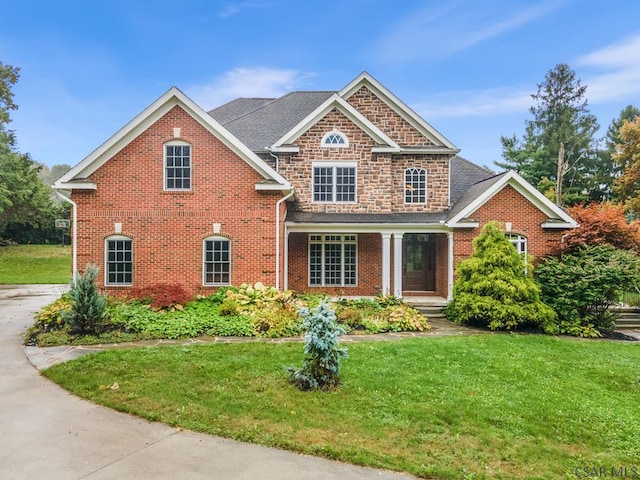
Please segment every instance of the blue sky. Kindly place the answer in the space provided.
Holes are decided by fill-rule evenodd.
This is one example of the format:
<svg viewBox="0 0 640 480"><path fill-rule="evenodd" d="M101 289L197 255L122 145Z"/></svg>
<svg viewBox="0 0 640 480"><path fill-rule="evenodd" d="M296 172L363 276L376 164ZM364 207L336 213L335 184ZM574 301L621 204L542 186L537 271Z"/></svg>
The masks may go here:
<svg viewBox="0 0 640 480"><path fill-rule="evenodd" d="M557 63L568 63L587 87L590 110L597 116L603 131L628 103L640 107L640 4L634 0L611 2L591 0L512 1L502 0L269 0L223 1L212 0L152 1L21 0L5 3L0 38L0 61L21 67L21 78L14 91L19 110L12 113L20 151L47 165L79 162L170 87L176 85L206 110L239 96L278 96L293 90L339 90L365 69L459 147L463 156L479 164L493 167L493 162L501 159L500 135L522 134L536 86Z"/></svg>

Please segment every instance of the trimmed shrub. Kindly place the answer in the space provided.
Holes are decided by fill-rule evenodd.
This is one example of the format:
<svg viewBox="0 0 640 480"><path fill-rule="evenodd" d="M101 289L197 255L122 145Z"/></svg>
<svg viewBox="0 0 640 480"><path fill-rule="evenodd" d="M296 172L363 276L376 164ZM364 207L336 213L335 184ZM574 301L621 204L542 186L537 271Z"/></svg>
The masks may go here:
<svg viewBox="0 0 640 480"><path fill-rule="evenodd" d="M169 310L171 309L178 310L186 303L190 300L189 296L181 285L168 283L160 283L149 286L132 288L129 297L150 305L153 310Z"/></svg>
<svg viewBox="0 0 640 480"><path fill-rule="evenodd" d="M69 293L69 297L71 301L71 306L70 310L64 313L64 319L71 329L71 333L78 334L100 334L105 328L105 318L106 300L104 296L99 293L95 280L98 274L99 270L96 266L88 263L83 274L78 276L73 284Z"/></svg>
<svg viewBox="0 0 640 480"><path fill-rule="evenodd" d="M539 288L529 273L532 267L525 265L525 261L505 236L497 222L490 222L483 228L482 233L473 241L474 249L472 255L459 264L456 271L457 275L453 291L453 300L444 308L448 318L456 323L487 327L493 330L502 329L511 330L523 325L535 326L546 325L555 319L554 311L541 301Z"/></svg>
<svg viewBox="0 0 640 480"><path fill-rule="evenodd" d="M547 325L545 330L550 333L564 333L572 335L589 337L600 336L602 332L609 332L615 327L616 313L609 308L616 303L626 289L630 289L640 282L640 257L631 251L619 250L607 245L585 246L571 253L564 254L561 258L549 257L537 267L536 277L541 285L542 299L553 307L557 314L557 321Z"/></svg>
<svg viewBox="0 0 640 480"><path fill-rule="evenodd" d="M318 389L326 391L339 387L340 363L341 359L347 356L347 350L338 348L339 336L344 334L345 330L337 325L335 312L323 301L319 306L311 311L306 308L300 309L299 313L303 320L302 327L305 331L305 344L304 348L305 358L303 368L288 367L290 382L303 391Z"/></svg>

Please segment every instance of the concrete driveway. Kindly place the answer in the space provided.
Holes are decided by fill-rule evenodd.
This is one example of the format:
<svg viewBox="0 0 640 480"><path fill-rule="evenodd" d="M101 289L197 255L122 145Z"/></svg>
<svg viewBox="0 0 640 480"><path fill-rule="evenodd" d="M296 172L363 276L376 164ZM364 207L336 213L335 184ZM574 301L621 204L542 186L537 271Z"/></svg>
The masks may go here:
<svg viewBox="0 0 640 480"><path fill-rule="evenodd" d="M59 296L65 288L59 285L0 287L0 479L108 479L121 478L144 479L407 479L412 477L389 472L356 467L340 463L171 428L162 424L151 423L98 406L75 397L39 375L37 370L27 361L21 344L24 331L32 322L33 313Z"/></svg>

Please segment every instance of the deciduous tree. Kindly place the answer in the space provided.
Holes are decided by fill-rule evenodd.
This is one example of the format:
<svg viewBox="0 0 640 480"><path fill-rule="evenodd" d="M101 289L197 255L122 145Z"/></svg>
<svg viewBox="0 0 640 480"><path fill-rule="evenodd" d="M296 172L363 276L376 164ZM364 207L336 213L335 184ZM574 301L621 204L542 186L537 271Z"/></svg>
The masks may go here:
<svg viewBox="0 0 640 480"><path fill-rule="evenodd" d="M578 222L579 226L566 232L561 243L561 252L566 253L575 251L585 245L609 245L618 249L640 252L640 221L628 222L623 205L607 202L603 203L593 203L585 206L579 205L568 208L569 214Z"/></svg>
<svg viewBox="0 0 640 480"><path fill-rule="evenodd" d="M636 216L640 215L640 116L633 121L625 120L619 130L619 143L616 144L616 151L612 156L613 159L621 169L623 173L614 181L614 192L619 200L625 203L626 207Z"/></svg>

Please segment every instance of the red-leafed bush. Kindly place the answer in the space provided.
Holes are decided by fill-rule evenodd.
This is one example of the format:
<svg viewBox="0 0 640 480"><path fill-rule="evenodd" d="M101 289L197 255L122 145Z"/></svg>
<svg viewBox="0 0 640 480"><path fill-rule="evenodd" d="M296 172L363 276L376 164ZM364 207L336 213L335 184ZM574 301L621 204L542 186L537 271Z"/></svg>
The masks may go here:
<svg viewBox="0 0 640 480"><path fill-rule="evenodd" d="M178 309L191 299L182 286L178 284L160 283L149 286L132 288L129 297L147 303L155 310L172 309Z"/></svg>
<svg viewBox="0 0 640 480"><path fill-rule="evenodd" d="M564 235L561 247L561 253L573 252L580 247L586 245L596 246L601 245L609 245L618 249L635 251L640 253L640 222L636 221L629 223L624 214L625 209L623 205L615 205L608 202L604 203L594 203L587 205L580 205L568 208L569 214L579 223L578 227L569 231Z"/></svg>

